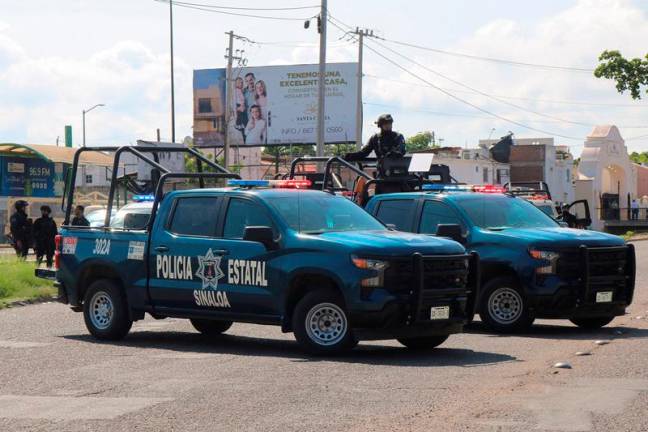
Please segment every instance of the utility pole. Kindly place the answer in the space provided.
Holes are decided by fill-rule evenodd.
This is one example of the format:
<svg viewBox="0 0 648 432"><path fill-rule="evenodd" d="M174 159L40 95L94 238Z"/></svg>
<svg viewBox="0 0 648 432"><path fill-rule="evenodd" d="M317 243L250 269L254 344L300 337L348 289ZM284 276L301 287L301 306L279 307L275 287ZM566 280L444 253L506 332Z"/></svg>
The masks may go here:
<svg viewBox="0 0 648 432"><path fill-rule="evenodd" d="M327 0L321 0L321 10L319 20L319 27L320 39L319 43L320 47L319 58L318 100L318 107L316 153L317 156L324 156L325 128L325 91L326 55L327 4Z"/></svg>
<svg viewBox="0 0 648 432"><path fill-rule="evenodd" d="M225 32L229 39L228 46L225 57L227 60L226 79L225 94L225 104L224 141L224 146L223 150L224 156L224 167L229 168L230 143L229 134L231 103L233 81L232 78L232 74L233 60L237 60L239 65L245 66L246 61L242 55L244 51L236 50L236 53L241 55L234 55L234 39L248 40L246 38L236 35L233 31ZM214 159L216 159L216 150L214 154Z"/></svg>
<svg viewBox="0 0 648 432"><path fill-rule="evenodd" d="M362 93L363 65L363 41L365 36L369 37L373 37L373 30L363 29L356 27L355 33L358 37L358 60L357 83L357 96L356 119L356 149L360 149L362 146L362 136L363 116Z"/></svg>
<svg viewBox="0 0 648 432"><path fill-rule="evenodd" d="M169 0L170 11L170 52L171 82L171 141L175 143L175 111L174 88L174 67L173 34L173 5L172 0Z"/></svg>

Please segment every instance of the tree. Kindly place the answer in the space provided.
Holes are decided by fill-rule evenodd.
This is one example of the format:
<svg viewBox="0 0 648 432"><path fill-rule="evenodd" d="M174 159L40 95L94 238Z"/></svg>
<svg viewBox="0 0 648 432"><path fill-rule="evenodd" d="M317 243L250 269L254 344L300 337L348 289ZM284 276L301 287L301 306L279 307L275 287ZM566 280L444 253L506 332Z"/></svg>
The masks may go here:
<svg viewBox="0 0 648 432"><path fill-rule="evenodd" d="M411 152L425 150L432 148L437 147L435 140L435 136L434 132L430 131L423 131L425 132L420 132L406 139L406 148L407 152Z"/></svg>
<svg viewBox="0 0 648 432"><path fill-rule="evenodd" d="M633 99L641 99L641 94L642 86L647 86L646 91L648 95L648 53L645 57L645 59L635 58L629 60L623 57L619 51L614 50L610 51L606 50L599 57L600 63L593 73L598 78L612 79L616 81L616 88L619 93L623 93L629 90Z"/></svg>
<svg viewBox="0 0 648 432"><path fill-rule="evenodd" d="M644 152L640 153L636 152L632 152L629 157L634 162L638 164L648 164L648 152Z"/></svg>

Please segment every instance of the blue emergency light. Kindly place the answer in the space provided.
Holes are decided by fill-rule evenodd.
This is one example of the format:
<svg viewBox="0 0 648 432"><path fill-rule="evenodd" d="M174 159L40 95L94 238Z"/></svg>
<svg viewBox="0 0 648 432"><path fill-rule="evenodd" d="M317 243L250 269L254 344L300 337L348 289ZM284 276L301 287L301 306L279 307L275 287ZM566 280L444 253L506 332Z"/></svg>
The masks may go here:
<svg viewBox="0 0 648 432"><path fill-rule="evenodd" d="M422 185L422 190L428 191L447 192L468 192L472 190L471 186L465 185L444 184L438 183L434 183L430 184L426 184Z"/></svg>
<svg viewBox="0 0 648 432"><path fill-rule="evenodd" d="M155 196L151 194L149 195L133 195L132 200L136 202L151 202L155 200Z"/></svg>

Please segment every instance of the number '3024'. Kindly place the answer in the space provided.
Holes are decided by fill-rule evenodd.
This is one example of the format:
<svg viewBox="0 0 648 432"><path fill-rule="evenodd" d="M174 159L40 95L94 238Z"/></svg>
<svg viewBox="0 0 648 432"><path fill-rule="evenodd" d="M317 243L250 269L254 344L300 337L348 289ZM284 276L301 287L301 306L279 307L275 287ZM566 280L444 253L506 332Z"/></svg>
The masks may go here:
<svg viewBox="0 0 648 432"><path fill-rule="evenodd" d="M98 255L108 255L110 252L110 239L96 239L95 242L94 251L93 249L93 254Z"/></svg>

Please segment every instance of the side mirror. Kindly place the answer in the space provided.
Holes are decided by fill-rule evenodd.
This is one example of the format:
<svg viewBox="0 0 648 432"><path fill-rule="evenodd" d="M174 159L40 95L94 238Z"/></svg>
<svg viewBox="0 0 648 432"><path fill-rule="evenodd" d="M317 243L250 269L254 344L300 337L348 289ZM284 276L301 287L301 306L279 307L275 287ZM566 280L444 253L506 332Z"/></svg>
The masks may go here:
<svg viewBox="0 0 648 432"><path fill-rule="evenodd" d="M278 244L274 239L274 234L272 228L268 226L249 226L245 228L243 240L257 242L263 244L267 250L275 250L278 248Z"/></svg>
<svg viewBox="0 0 648 432"><path fill-rule="evenodd" d="M449 238L460 243L465 243L465 240L462 234L462 227L458 224L439 224L437 228L436 236Z"/></svg>

